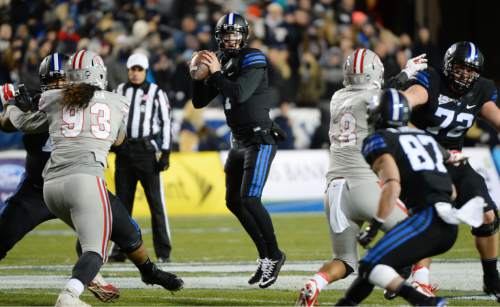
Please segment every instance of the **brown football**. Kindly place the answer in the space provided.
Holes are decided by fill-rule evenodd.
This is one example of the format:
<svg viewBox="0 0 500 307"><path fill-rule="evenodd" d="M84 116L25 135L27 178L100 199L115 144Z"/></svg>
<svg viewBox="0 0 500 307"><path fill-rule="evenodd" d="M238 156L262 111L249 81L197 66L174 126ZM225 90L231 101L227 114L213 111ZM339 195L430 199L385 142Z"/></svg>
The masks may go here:
<svg viewBox="0 0 500 307"><path fill-rule="evenodd" d="M189 69L190 73L192 79L197 80L203 80L208 77L209 73L209 69L207 65L201 63L202 56L200 55L205 51L200 51L195 54L191 60Z"/></svg>

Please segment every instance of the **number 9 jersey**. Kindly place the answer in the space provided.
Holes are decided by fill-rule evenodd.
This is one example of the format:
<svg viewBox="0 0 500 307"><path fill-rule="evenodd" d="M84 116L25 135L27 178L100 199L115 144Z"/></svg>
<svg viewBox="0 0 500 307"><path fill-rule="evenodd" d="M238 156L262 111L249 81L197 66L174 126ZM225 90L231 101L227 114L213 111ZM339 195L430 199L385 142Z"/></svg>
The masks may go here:
<svg viewBox="0 0 500 307"><path fill-rule="evenodd" d="M54 144L54 149L43 173L45 180L76 173L82 173L97 176L104 178L104 169L107 164L107 156L110 148L117 138L120 130L125 131L128 117L129 102L126 98L117 94L102 90L96 90L87 107L83 108L68 107L62 108L61 103L63 96L63 90L48 90L41 95L38 109L46 114L49 126L49 132Z"/></svg>
<svg viewBox="0 0 500 307"><path fill-rule="evenodd" d="M349 87L337 91L333 96L330 105L330 127L329 132L330 144L330 159L327 177L328 182L337 177L343 177L352 180L361 180L372 179L375 183L377 179L373 173L361 154L361 149L363 140L369 133L367 121L367 107L373 97L380 93L380 89L376 88L366 89L354 89Z"/></svg>
<svg viewBox="0 0 500 307"><path fill-rule="evenodd" d="M450 90L445 75L429 67L428 69L418 72L413 79L409 81L409 86L417 84L422 86L427 90L428 96L428 102L422 106L419 106L412 110L411 122L417 127L426 131L435 137L439 144L447 149L454 150L461 150L465 133L472 126L475 119L483 104L489 101L497 101L497 91L493 82L487 78L479 77L469 90L462 95L456 93Z"/></svg>

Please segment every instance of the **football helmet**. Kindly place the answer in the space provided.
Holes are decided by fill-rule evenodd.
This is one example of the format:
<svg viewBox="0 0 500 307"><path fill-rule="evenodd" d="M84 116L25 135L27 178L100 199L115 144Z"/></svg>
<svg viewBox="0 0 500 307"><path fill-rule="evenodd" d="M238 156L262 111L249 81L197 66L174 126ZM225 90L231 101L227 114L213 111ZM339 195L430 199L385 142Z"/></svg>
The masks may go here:
<svg viewBox="0 0 500 307"><path fill-rule="evenodd" d="M383 84L384 67L379 57L372 51L368 49L360 48L354 51L349 55L344 64L343 75L344 73L344 86L358 87L362 88L375 85L377 88L381 88Z"/></svg>
<svg viewBox="0 0 500 307"><path fill-rule="evenodd" d="M218 21L216 25L215 32L215 38L217 42L219 49L225 54L229 56L236 56L241 48L244 48L248 43L249 28L247 20L242 16L236 13L231 12L221 17Z"/></svg>
<svg viewBox="0 0 500 307"><path fill-rule="evenodd" d="M97 54L91 51L86 50L82 50L73 54L68 61L67 75L70 83L85 83L97 86L101 89L105 89L107 85L107 70L101 57Z"/></svg>
<svg viewBox="0 0 500 307"><path fill-rule="evenodd" d="M461 94L469 89L479 77L484 65L484 58L482 54L475 44L471 42L463 41L465 42L458 42L449 47L444 56L443 68L443 72L446 77L451 88L458 93Z"/></svg>
<svg viewBox="0 0 500 307"><path fill-rule="evenodd" d="M39 75L41 90L44 91L51 89L60 88L66 80L66 73L64 67L68 59L66 55L59 53L54 53L45 57L42 61L39 68Z"/></svg>
<svg viewBox="0 0 500 307"><path fill-rule="evenodd" d="M383 90L379 95L374 97L368 107L368 124L376 130L379 129L393 127L399 127L406 126L410 120L411 110L408 102L404 95L401 92L391 88Z"/></svg>

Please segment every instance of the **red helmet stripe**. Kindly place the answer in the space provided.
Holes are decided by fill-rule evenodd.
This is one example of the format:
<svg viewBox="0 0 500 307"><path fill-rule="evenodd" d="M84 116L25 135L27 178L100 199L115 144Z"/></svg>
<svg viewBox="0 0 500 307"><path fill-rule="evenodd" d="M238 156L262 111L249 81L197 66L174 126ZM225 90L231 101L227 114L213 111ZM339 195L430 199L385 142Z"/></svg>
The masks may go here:
<svg viewBox="0 0 500 307"><path fill-rule="evenodd" d="M78 67L78 69L82 69L82 62L84 55L86 52L86 50L83 50L81 53L79 60Z"/></svg>
<svg viewBox="0 0 500 307"><path fill-rule="evenodd" d="M72 66L75 70L76 59L80 53L80 51L73 56Z"/></svg>
<svg viewBox="0 0 500 307"><path fill-rule="evenodd" d="M353 67L353 73L356 74L356 66L358 54L360 49L357 49L355 52L354 56Z"/></svg>
<svg viewBox="0 0 500 307"><path fill-rule="evenodd" d="M360 69L360 73L363 73L363 69L364 65L363 66L364 60L364 59L366 52L366 48L365 50L364 48L361 56Z"/></svg>

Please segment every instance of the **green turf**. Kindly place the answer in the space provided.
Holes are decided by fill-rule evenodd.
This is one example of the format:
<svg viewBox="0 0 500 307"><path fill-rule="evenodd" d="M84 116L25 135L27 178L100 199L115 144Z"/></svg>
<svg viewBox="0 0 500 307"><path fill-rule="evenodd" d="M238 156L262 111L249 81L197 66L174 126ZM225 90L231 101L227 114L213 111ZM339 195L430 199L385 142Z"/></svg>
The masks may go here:
<svg viewBox="0 0 500 307"><path fill-rule="evenodd" d="M178 217L170 219L173 236L173 246L172 261L177 262L229 262L233 261L244 262L254 261L257 255L252 243L239 224L231 215L222 217ZM238 306L243 305L293 305L298 291L285 291L269 289L263 290L206 290L186 289L174 295L157 288L149 289L122 289L122 298L115 305L167 305L184 306L207 305L211 306L224 305ZM59 234L46 235L52 231L69 230L63 223L53 221L38 227L35 232L28 235L8 255L0 264L0 276L5 275L29 274L66 275L71 273L63 270L28 270L22 268L18 270L6 269L5 265L39 265L72 264L77 260L74 252L75 238L70 232L66 231ZM332 256L326 221L322 214L280 214L272 216L280 247L287 253L288 261L327 260ZM0 290L0 305L53 305L59 289L30 289L28 290ZM478 259L472 238L467 228L462 227L455 248L436 259ZM363 303L369 305L399 305L406 303L401 300L387 301L383 299L380 291L376 291ZM323 305L333 305L342 295L341 291L330 290L322 292L320 300ZM153 254L149 220L138 220L144 231L144 240L149 251ZM496 305L493 301L474 301L457 299L449 302L453 305ZM135 272L105 272L107 276L121 277L138 276ZM94 305L100 305L87 291L83 299ZM190 276L208 276L210 273L188 273L179 275ZM468 293L449 292L441 291L440 295L464 295ZM315 272L302 272L306 276Z"/></svg>

